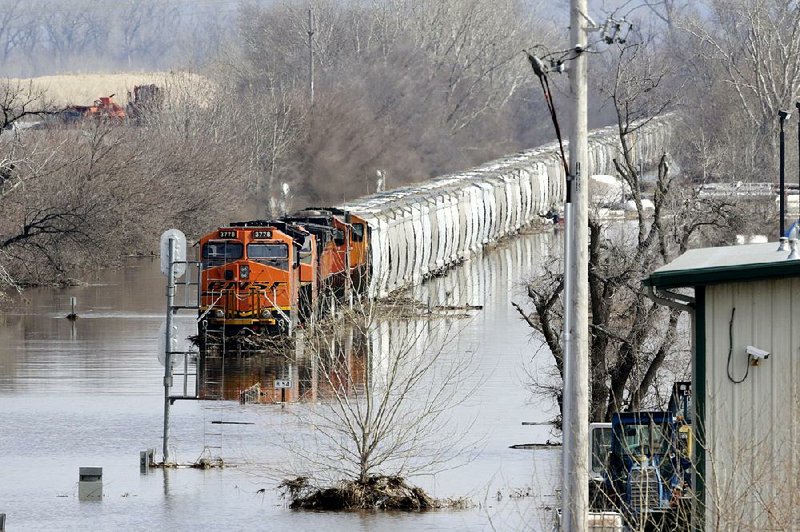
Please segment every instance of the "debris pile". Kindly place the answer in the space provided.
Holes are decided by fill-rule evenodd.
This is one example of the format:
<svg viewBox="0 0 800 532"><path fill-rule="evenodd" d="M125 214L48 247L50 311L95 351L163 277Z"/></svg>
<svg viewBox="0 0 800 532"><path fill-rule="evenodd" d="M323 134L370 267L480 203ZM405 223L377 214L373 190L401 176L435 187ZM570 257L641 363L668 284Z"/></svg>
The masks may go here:
<svg viewBox="0 0 800 532"><path fill-rule="evenodd" d="M446 501L440 501L431 497L421 488L410 486L404 479L394 476L372 476L364 483L353 481L343 481L333 487L319 488L312 485L307 477L300 477L283 481L280 486L288 497L291 509L334 510L360 510L369 509L419 511L449 506Z"/></svg>

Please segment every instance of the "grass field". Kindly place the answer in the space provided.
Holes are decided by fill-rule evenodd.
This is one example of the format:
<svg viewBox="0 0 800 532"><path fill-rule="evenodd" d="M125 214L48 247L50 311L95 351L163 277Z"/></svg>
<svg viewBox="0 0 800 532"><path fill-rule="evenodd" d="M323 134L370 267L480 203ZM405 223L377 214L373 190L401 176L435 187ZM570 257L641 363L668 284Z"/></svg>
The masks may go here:
<svg viewBox="0 0 800 532"><path fill-rule="evenodd" d="M123 106L128 100L128 92L132 92L134 86L153 83L163 88L172 87L189 87L202 93L204 88L210 91L210 86L206 79L199 75L187 73L155 72L145 73L87 74L69 74L37 77L37 78L13 80L25 83L32 82L35 88L46 91L48 99L54 106L79 105L90 105L100 97L115 94L114 100ZM197 94L198 99L204 99L201 95Z"/></svg>

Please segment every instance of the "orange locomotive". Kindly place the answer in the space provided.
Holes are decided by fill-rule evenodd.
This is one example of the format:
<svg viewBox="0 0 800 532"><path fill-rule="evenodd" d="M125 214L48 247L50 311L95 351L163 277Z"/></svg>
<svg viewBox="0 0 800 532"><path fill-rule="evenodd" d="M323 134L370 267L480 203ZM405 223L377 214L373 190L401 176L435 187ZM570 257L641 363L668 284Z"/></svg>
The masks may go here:
<svg viewBox="0 0 800 532"><path fill-rule="evenodd" d="M329 307L330 302L343 299L363 290L367 273L368 230L365 220L343 211L332 209L303 210L278 220L239 222L230 224L202 237L199 244L202 265L200 321L209 331L224 331L228 336L244 330L259 334L291 334L297 326Z"/></svg>
<svg viewBox="0 0 800 532"><path fill-rule="evenodd" d="M314 234L318 242L319 265L317 269L320 280L319 293L324 297L332 297L339 300L346 299L352 293L361 294L366 287L368 252L368 228L365 220L349 212L334 208L313 208L300 211L284 218L287 221L299 224Z"/></svg>
<svg viewBox="0 0 800 532"><path fill-rule="evenodd" d="M225 328L227 332L237 332L244 328L249 328L254 332L290 332L298 322L297 310L300 291L300 250L311 235L299 228L280 222L255 221L231 224L205 236L200 241L200 259L202 263L201 286L201 314L209 330L220 330Z"/></svg>

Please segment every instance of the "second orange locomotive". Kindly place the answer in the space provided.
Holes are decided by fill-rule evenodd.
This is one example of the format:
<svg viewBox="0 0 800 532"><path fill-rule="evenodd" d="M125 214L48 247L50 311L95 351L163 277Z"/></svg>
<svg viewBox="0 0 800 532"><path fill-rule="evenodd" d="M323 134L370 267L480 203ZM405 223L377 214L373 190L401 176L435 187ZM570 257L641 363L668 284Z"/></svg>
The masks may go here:
<svg viewBox="0 0 800 532"><path fill-rule="evenodd" d="M260 334L291 334L297 326L332 307L336 301L355 296L363 290L368 270L369 231L365 220L347 212L329 208L304 210L277 220L238 222L220 228L202 237L199 242L199 259L202 263L200 317L207 330L235 334L243 330Z"/></svg>

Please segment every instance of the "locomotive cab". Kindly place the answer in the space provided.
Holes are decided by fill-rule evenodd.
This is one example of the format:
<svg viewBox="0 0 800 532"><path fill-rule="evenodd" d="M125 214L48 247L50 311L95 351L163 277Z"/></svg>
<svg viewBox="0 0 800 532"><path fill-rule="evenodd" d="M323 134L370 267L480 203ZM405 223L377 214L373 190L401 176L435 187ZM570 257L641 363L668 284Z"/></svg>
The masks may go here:
<svg viewBox="0 0 800 532"><path fill-rule="evenodd" d="M245 328L256 332L277 332L290 333L297 324L301 265L300 254L302 243L272 222L243 222L222 228L200 239L200 250L202 266L201 282L202 286L200 314L209 329L234 334Z"/></svg>
<svg viewBox="0 0 800 532"><path fill-rule="evenodd" d="M246 330L258 333L291 333L297 325L322 312L336 307L336 300L345 300L364 290L368 273L369 228L365 220L346 211L330 208L326 209L307 209L278 220L238 222L218 229L200 239L200 259L202 263L200 320L208 330L223 331L228 336Z"/></svg>

